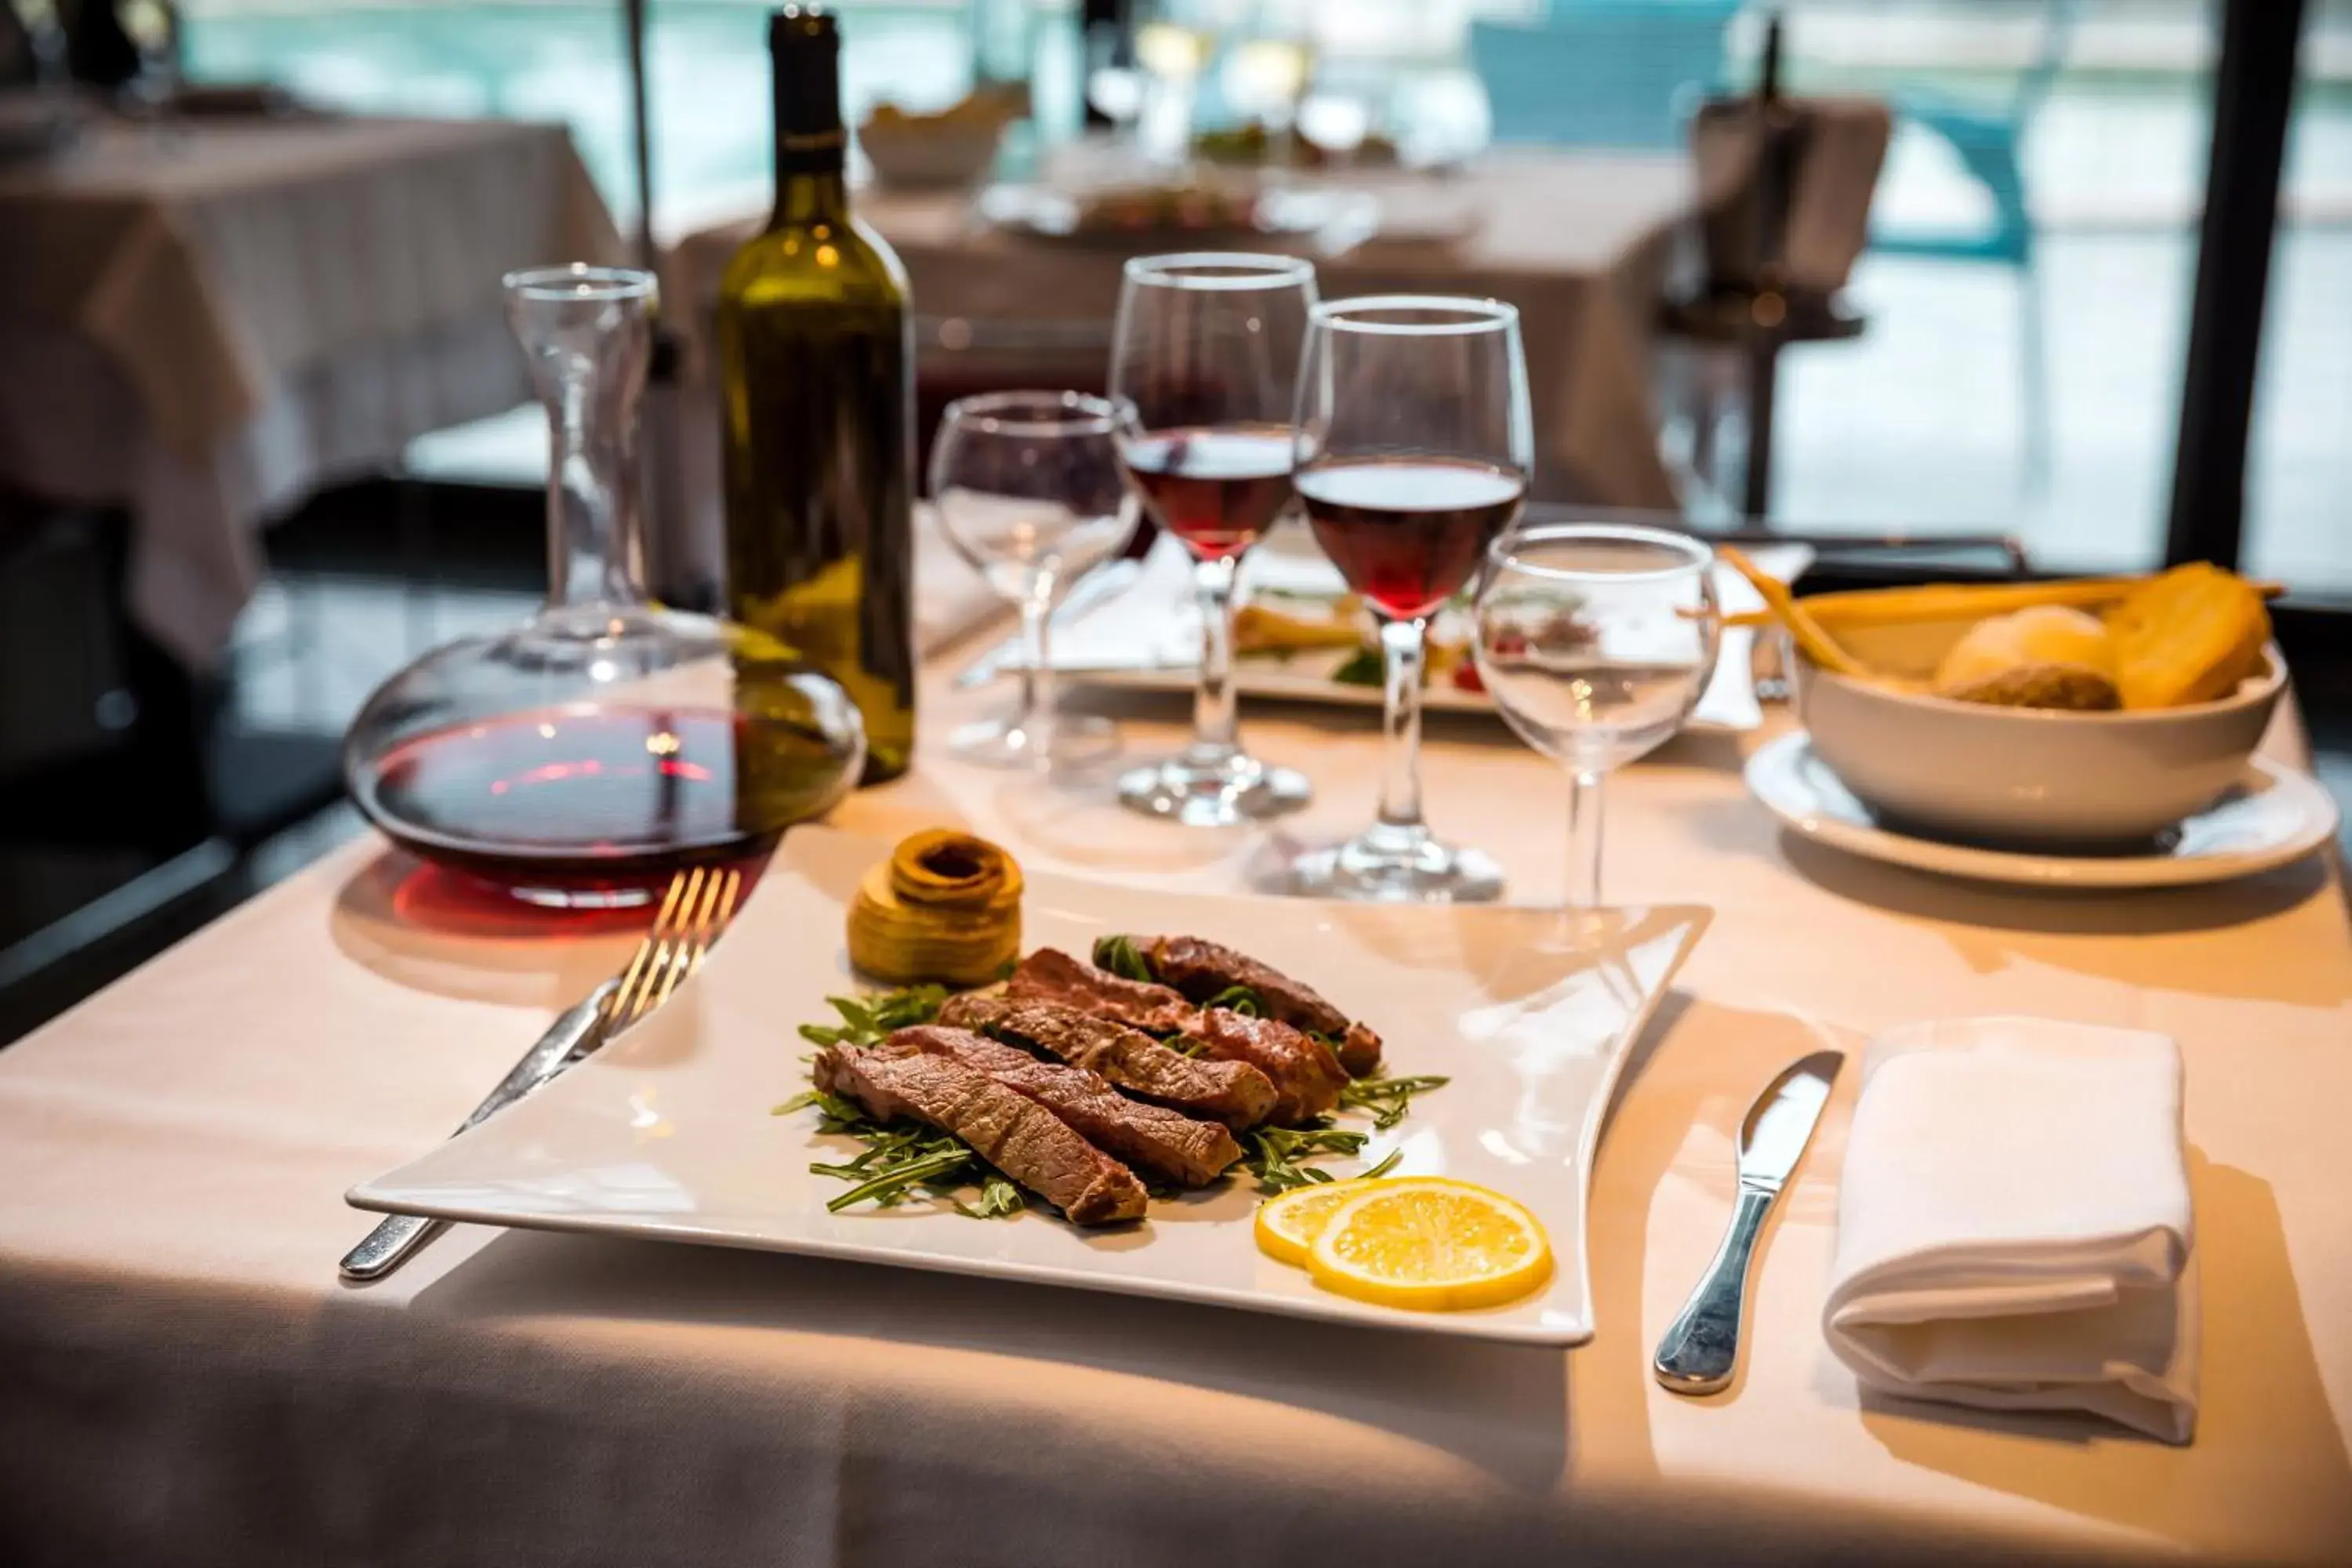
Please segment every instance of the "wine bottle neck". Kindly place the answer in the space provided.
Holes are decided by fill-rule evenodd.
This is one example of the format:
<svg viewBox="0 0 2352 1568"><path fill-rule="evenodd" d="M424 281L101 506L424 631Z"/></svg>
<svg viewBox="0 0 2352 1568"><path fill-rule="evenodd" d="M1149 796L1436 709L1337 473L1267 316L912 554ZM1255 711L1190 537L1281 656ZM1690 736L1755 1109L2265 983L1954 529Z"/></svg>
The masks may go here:
<svg viewBox="0 0 2352 1568"><path fill-rule="evenodd" d="M845 177L837 163L828 171L778 168L776 179L776 196L770 227L807 226L823 224L846 225L850 218L850 203Z"/></svg>

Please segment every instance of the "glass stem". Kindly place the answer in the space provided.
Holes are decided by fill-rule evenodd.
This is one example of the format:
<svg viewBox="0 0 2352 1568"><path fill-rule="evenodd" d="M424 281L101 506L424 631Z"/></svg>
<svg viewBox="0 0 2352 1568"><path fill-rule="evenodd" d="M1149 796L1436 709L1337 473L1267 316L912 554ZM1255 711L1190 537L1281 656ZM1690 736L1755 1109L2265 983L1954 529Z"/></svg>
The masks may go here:
<svg viewBox="0 0 2352 1568"><path fill-rule="evenodd" d="M1384 653L1384 768L1378 818L1383 827L1418 831L1423 827L1422 795L1418 772L1425 654L1425 618L1383 621L1380 633Z"/></svg>
<svg viewBox="0 0 2352 1568"><path fill-rule="evenodd" d="M1024 658L1017 728L1030 738L1033 752L1043 762L1048 749L1055 721L1055 681L1050 651L1051 619L1056 594L1055 573L1041 572L1021 601L1021 636Z"/></svg>
<svg viewBox="0 0 2352 1568"><path fill-rule="evenodd" d="M1601 906L1601 866L1603 805L1602 775L1594 771L1571 770L1569 806L1569 843L1566 902L1570 909L1591 910Z"/></svg>
<svg viewBox="0 0 2352 1568"><path fill-rule="evenodd" d="M1202 649L1194 713L1194 736L1188 752L1188 761L1215 763L1233 754L1237 747L1237 710L1232 675L1236 560L1228 558L1195 562L1194 584L1202 628Z"/></svg>

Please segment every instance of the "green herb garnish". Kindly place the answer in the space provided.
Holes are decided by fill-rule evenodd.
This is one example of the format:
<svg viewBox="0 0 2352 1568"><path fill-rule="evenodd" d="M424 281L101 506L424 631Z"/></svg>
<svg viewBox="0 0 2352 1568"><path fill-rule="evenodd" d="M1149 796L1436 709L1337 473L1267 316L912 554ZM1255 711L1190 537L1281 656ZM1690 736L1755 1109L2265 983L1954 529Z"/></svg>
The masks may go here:
<svg viewBox="0 0 2352 1568"><path fill-rule="evenodd" d="M1114 935L1096 939L1091 951L1092 961L1097 968L1132 981L1155 984L1155 978L1145 959L1127 935Z"/></svg>
<svg viewBox="0 0 2352 1568"><path fill-rule="evenodd" d="M1244 1153L1240 1166L1256 1178L1263 1192L1276 1193L1335 1179L1330 1173L1304 1162L1326 1155L1353 1155L1360 1152L1369 1137L1367 1133L1336 1128L1328 1118L1323 1118L1300 1128L1257 1127L1239 1135Z"/></svg>
<svg viewBox="0 0 2352 1568"><path fill-rule="evenodd" d="M1263 999L1257 992L1246 985L1236 984L1228 987L1213 997L1204 1005L1208 1007L1223 1009L1252 1017L1261 1017L1266 1016Z"/></svg>
<svg viewBox="0 0 2352 1568"><path fill-rule="evenodd" d="M1372 1113L1375 1131L1395 1127L1406 1116L1413 1096L1445 1086L1451 1080L1444 1076L1426 1075L1405 1077L1374 1077L1351 1080L1339 1091L1339 1108Z"/></svg>
<svg viewBox="0 0 2352 1568"><path fill-rule="evenodd" d="M833 996L826 998L844 1021L838 1027L807 1024L798 1026L801 1037L822 1047L844 1043L861 1047L877 1043L898 1028L931 1023L948 997L945 988L936 984L922 984L857 998Z"/></svg>
<svg viewBox="0 0 2352 1568"><path fill-rule="evenodd" d="M1381 649L1368 646L1359 649L1334 669L1329 679L1336 683L1375 688L1381 688L1385 682L1384 657Z"/></svg>

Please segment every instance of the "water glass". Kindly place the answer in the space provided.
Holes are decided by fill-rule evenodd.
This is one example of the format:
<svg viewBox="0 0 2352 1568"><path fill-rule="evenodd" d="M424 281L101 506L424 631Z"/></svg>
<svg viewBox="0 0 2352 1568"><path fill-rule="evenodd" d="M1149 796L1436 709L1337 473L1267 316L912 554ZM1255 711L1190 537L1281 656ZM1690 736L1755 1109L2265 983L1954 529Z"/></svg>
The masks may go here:
<svg viewBox="0 0 2352 1568"><path fill-rule="evenodd" d="M1711 679L1721 636L1711 549L1693 537L1662 530L1620 525L1548 523L1517 528L1494 541L1477 604L1475 656L1485 686L1505 720L1528 743L1562 764L1570 779L1568 903L1589 910L1601 903L1601 782L1605 774L1663 744L1681 729Z"/></svg>
<svg viewBox="0 0 2352 1568"><path fill-rule="evenodd" d="M1057 715L1054 700L1049 627L1053 607L1084 573L1120 554L1139 511L1123 480L1118 446L1118 409L1110 400L1071 392L1007 392L964 398L945 409L930 458L930 489L943 529L954 547L1021 613L1023 688L1018 705L1012 714L964 727L949 738L954 754L989 766L1045 768L1098 760L1118 747L1115 728L1098 717Z"/></svg>

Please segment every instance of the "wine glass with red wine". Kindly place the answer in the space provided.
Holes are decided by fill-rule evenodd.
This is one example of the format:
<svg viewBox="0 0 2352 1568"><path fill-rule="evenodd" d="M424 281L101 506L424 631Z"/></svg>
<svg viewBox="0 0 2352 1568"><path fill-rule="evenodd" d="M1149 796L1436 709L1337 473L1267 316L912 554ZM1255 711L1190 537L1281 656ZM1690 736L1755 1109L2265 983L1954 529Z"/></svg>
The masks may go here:
<svg viewBox="0 0 2352 1568"><path fill-rule="evenodd" d="M1118 795L1129 808L1196 826L1227 826L1270 816L1305 805L1311 792L1302 774L1262 763L1240 748L1231 674L1234 584L1240 559L1290 506L1295 377L1317 289L1311 262L1264 255L1199 253L1134 258L1126 264L1112 356L1111 395L1122 405L1121 465L1150 519L1191 552L1203 633L1193 740L1179 755L1122 775Z"/></svg>
<svg viewBox="0 0 2352 1568"><path fill-rule="evenodd" d="M1433 837L1423 823L1418 763L1428 626L1476 576L1488 542L1517 519L1532 464L1532 416L1517 310L1496 301L1420 296L1382 296L1329 302L1315 308L1297 383L1295 487L1320 546L1378 619L1384 658L1386 760L1377 821L1351 839L1297 856L1286 869L1286 890L1313 896L1381 901L1482 901L1500 897L1504 879L1492 858L1474 849L1453 847Z"/></svg>

